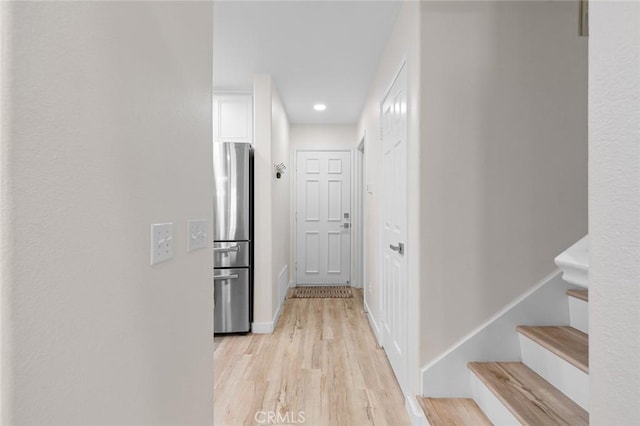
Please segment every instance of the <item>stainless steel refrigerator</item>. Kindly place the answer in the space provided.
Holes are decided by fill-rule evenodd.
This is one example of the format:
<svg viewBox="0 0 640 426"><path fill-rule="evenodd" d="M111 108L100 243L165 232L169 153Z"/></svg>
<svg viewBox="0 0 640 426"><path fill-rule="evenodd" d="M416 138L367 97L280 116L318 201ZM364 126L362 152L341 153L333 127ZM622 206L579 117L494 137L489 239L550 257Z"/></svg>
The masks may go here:
<svg viewBox="0 0 640 426"><path fill-rule="evenodd" d="M253 154L251 145L244 143L214 143L213 156L214 168L214 333L245 333L250 331L253 307L253 276L252 272L253 256Z"/></svg>

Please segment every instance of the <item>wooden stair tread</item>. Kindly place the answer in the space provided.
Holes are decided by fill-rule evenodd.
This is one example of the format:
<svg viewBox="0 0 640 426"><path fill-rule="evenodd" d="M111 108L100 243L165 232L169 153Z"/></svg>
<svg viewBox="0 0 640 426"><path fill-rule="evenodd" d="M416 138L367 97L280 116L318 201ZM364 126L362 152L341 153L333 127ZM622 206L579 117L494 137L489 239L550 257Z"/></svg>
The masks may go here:
<svg viewBox="0 0 640 426"><path fill-rule="evenodd" d="M491 426L492 424L482 411L477 405L473 399L463 398L426 398L418 397L418 400L427 418L429 425L434 426Z"/></svg>
<svg viewBox="0 0 640 426"><path fill-rule="evenodd" d="M516 419L524 425L558 425L562 424L575 425L588 425L589 421L587 412L573 401L537 374L520 362L496 363L489 362L485 363L473 362L467 365L470 369L512 413Z"/></svg>
<svg viewBox="0 0 640 426"><path fill-rule="evenodd" d="M517 331L526 336L586 373L589 373L588 334L569 326L518 326Z"/></svg>
<svg viewBox="0 0 640 426"><path fill-rule="evenodd" d="M588 290L569 289L566 292L567 295L573 297L583 300L588 302Z"/></svg>

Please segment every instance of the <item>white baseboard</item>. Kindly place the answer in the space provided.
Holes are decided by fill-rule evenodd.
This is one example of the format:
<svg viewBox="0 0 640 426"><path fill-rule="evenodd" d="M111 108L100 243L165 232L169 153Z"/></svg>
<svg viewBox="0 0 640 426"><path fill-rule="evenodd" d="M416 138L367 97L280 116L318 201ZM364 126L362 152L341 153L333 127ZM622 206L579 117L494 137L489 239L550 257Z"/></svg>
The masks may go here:
<svg viewBox="0 0 640 426"><path fill-rule="evenodd" d="M363 301L366 313L366 315L377 342L379 346L382 346L381 333L376 321L375 320L372 315L371 312L370 308L368 306L366 301Z"/></svg>
<svg viewBox="0 0 640 426"><path fill-rule="evenodd" d="M252 322L252 333L257 334L272 334L277 326L278 321L284 304L284 300L281 300L271 322Z"/></svg>
<svg viewBox="0 0 640 426"><path fill-rule="evenodd" d="M289 288L291 288L295 287L295 282L293 281L289 281L289 285L288 283Z"/></svg>
<svg viewBox="0 0 640 426"><path fill-rule="evenodd" d="M405 408L409 416L412 426L431 426L426 418L426 417L415 396L411 397L407 397L405 394Z"/></svg>
<svg viewBox="0 0 640 426"><path fill-rule="evenodd" d="M274 330L273 323L274 322L252 322L251 332L255 334L272 334Z"/></svg>
<svg viewBox="0 0 640 426"><path fill-rule="evenodd" d="M520 360L520 347L516 325L569 325L569 313L565 292L571 286L562 280L560 271L555 271L527 292L516 299L482 325L461 340L450 349L423 368L421 374L421 385L422 395L433 397L471 398L472 394L466 363L476 361L492 361L499 362Z"/></svg>

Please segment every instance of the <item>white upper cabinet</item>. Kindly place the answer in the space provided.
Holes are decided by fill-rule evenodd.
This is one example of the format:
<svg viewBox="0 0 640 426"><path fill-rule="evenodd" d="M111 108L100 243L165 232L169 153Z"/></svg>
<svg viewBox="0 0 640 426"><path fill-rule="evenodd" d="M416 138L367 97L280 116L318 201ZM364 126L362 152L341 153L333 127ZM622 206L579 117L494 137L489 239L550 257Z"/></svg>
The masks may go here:
<svg viewBox="0 0 640 426"><path fill-rule="evenodd" d="M253 99L251 94L224 94L224 95L213 95L213 126L214 142L238 142L253 143Z"/></svg>

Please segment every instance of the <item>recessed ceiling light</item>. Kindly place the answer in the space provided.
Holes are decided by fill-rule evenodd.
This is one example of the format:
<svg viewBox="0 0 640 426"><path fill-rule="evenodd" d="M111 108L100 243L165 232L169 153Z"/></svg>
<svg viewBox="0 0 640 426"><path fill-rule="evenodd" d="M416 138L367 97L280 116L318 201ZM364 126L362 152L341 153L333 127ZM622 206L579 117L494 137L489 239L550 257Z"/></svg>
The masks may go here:
<svg viewBox="0 0 640 426"><path fill-rule="evenodd" d="M313 106L314 110L319 111L323 111L327 108L325 104L316 104Z"/></svg>

